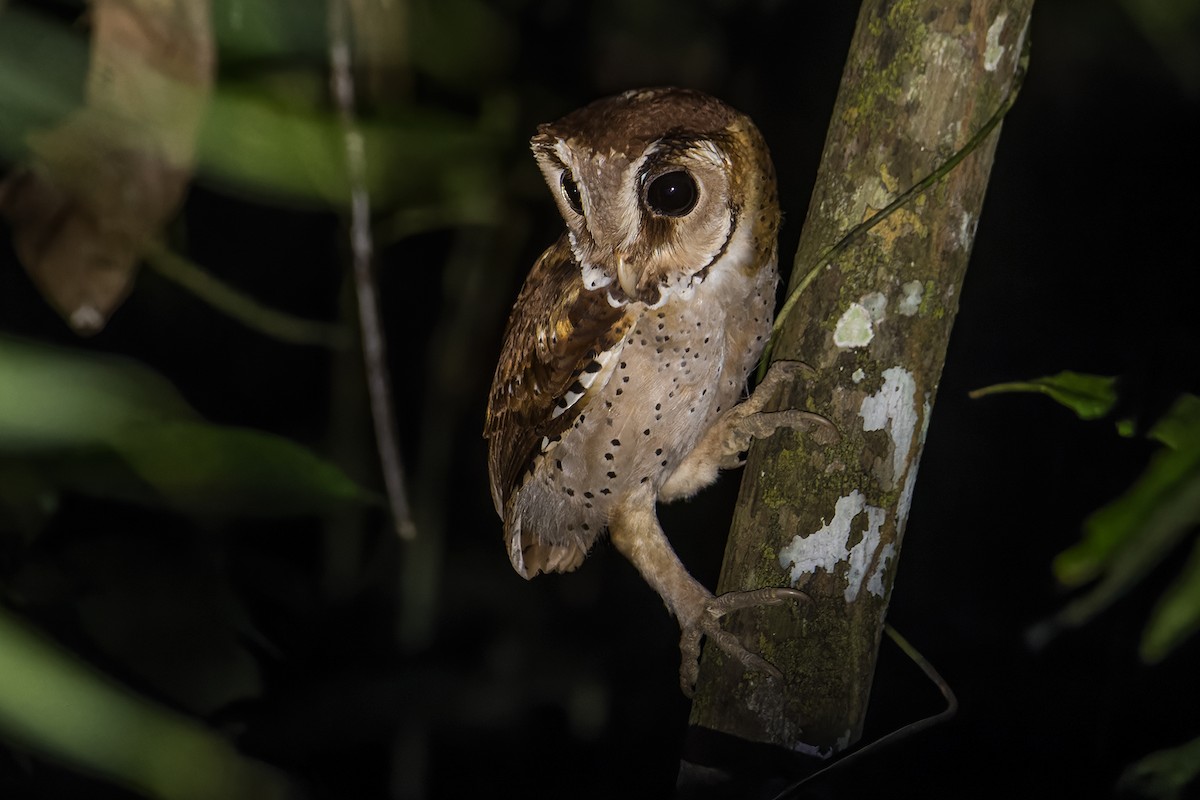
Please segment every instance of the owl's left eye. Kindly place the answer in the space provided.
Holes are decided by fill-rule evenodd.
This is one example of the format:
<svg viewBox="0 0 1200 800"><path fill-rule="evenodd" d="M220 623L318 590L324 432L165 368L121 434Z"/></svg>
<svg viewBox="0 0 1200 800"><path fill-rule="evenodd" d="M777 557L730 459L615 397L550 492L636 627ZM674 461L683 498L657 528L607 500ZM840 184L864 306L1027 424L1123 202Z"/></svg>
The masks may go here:
<svg viewBox="0 0 1200 800"><path fill-rule="evenodd" d="M645 191L646 202L652 212L659 215L675 217L687 215L695 206L698 198L698 188L695 181L687 171L675 170L656 176L648 185Z"/></svg>
<svg viewBox="0 0 1200 800"><path fill-rule="evenodd" d="M560 183L563 194L569 206L576 214L583 214L581 196L580 191L569 170L564 170L561 175Z"/></svg>

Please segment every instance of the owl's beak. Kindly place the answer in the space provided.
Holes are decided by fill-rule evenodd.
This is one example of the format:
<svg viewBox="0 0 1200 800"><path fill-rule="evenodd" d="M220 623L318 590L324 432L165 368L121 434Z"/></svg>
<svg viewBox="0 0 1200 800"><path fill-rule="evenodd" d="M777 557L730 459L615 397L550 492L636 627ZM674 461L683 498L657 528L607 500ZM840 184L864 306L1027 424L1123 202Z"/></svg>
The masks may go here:
<svg viewBox="0 0 1200 800"><path fill-rule="evenodd" d="M618 281L624 293L628 297L634 297L637 288L638 278L636 270L629 262L626 256L621 253L616 253L616 265Z"/></svg>

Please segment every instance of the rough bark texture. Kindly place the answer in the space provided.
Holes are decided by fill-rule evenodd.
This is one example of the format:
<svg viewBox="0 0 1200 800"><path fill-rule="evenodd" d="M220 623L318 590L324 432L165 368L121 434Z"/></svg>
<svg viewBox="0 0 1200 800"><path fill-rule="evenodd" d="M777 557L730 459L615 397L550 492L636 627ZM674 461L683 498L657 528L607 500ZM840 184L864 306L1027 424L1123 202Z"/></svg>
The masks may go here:
<svg viewBox="0 0 1200 800"><path fill-rule="evenodd" d="M773 683L706 648L691 722L697 726L824 757L845 749L860 737L885 613L895 573L921 451L998 138L995 134L942 180L871 229L818 274L788 318L773 358L803 360L817 371L806 385L794 387L784 403L822 413L839 427L841 442L824 448L788 431L755 445L750 451L718 590L795 585L813 598L806 606L758 609L733 616L728 627L786 673L783 684ZM1020 56L1033 0L865 0L860 14L792 276L793 287L845 233L936 169L986 123L1007 96Z"/></svg>

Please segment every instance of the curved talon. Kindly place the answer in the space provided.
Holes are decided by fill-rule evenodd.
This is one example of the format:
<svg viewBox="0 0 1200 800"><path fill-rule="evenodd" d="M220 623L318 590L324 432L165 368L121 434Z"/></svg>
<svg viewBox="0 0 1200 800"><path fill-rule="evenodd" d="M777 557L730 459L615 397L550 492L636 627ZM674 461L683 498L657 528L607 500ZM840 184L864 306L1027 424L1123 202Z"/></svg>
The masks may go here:
<svg viewBox="0 0 1200 800"><path fill-rule="evenodd" d="M795 360L780 360L772 363L763 379L756 387L756 392L759 387L766 386L769 394L778 385L796 378L807 378L816 374L816 369L805 362Z"/></svg>
<svg viewBox="0 0 1200 800"><path fill-rule="evenodd" d="M766 412L767 403L777 396L781 387L798 374L811 374L816 371L801 361L775 362L764 379L747 399L727 411L720 423L723 427L721 452L718 457L719 466L724 469L740 466L745 462L741 454L749 449L752 440L768 438L780 429L790 429L808 434L817 444L828 446L840 440L840 433L830 420L816 413L793 408Z"/></svg>
<svg viewBox="0 0 1200 800"><path fill-rule="evenodd" d="M769 587L760 589L725 593L714 598L709 610L714 616L719 617L730 611L753 606L772 605L778 605L789 599L806 602L812 600L807 594L797 589Z"/></svg>
<svg viewBox="0 0 1200 800"><path fill-rule="evenodd" d="M730 592L709 599L702 611L691 624L681 624L680 648L681 652L680 683L683 693L691 699L699 671L700 641L705 636L728 656L735 659L746 669L760 672L778 681L784 677L779 669L759 655L748 650L735 635L720 627L719 619L731 611L757 606L775 606L788 600L809 601L810 597L799 590L788 588L763 588L754 590Z"/></svg>

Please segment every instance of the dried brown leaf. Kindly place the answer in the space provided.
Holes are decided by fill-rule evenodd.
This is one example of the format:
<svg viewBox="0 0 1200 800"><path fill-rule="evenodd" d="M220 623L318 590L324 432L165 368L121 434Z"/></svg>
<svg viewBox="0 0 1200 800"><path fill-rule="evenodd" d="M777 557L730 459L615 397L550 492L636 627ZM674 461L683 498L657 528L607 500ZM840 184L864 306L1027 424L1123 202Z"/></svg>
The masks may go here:
<svg viewBox="0 0 1200 800"><path fill-rule="evenodd" d="M92 48L84 106L66 117L58 127L29 135L32 163L9 176L0 189L0 210L13 224L16 253L45 298L80 334L100 330L132 286L141 249L178 210L192 172L196 137L213 83L214 53L208 0L92 0Z"/></svg>

